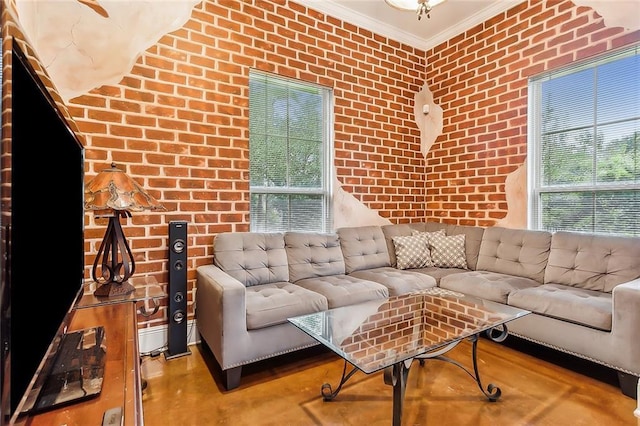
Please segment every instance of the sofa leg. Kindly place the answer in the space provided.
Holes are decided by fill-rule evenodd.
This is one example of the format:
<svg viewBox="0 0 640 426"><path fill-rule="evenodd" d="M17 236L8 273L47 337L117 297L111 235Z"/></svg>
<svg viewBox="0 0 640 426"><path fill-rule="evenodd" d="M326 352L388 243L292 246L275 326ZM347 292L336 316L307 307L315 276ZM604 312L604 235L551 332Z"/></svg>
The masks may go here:
<svg viewBox="0 0 640 426"><path fill-rule="evenodd" d="M228 391L236 388L240 385L241 371L242 367L238 366L224 371L225 387Z"/></svg>
<svg viewBox="0 0 640 426"><path fill-rule="evenodd" d="M618 371L617 373L618 375L619 385L621 390L624 395L634 399L638 397L637 393L639 377L634 375Z"/></svg>

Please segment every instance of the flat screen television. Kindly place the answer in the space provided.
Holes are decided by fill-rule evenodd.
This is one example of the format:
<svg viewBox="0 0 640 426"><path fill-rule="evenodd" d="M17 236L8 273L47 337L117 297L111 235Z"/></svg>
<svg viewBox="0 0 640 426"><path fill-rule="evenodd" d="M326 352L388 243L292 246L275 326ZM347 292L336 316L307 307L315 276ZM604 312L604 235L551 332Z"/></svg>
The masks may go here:
<svg viewBox="0 0 640 426"><path fill-rule="evenodd" d="M2 364L1 377L2 408L0 420L2 426L9 424L21 401L35 381L35 374L45 367L45 361L65 330L72 308L82 293L84 277L84 150L81 138L70 124L66 108L61 108L61 100L52 83L41 76L46 74L16 22L11 21L6 9L8 3L3 0L2 109L2 146L0 162L0 229L3 237L0 246L0 329Z"/></svg>

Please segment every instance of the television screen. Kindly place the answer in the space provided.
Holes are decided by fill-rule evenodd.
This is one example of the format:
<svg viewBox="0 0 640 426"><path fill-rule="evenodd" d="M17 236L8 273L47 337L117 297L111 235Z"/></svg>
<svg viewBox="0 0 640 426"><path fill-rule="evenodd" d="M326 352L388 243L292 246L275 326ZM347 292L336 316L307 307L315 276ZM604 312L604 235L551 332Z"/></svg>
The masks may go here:
<svg viewBox="0 0 640 426"><path fill-rule="evenodd" d="M3 192L2 215L3 223L2 291L3 349L7 348L3 361L3 419L15 411L54 339L65 329L60 326L82 292L84 268L84 148L64 117L42 80L31 65L32 59L13 42L10 87L11 102L10 141L3 136L2 180ZM10 388L10 402L6 404L7 388Z"/></svg>

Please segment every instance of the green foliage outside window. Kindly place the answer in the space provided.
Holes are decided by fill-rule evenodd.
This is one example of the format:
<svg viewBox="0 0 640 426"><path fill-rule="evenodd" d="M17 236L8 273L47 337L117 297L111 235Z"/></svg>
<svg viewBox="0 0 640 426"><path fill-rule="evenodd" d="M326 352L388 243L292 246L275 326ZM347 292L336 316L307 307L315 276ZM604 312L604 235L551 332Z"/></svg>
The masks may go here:
<svg viewBox="0 0 640 426"><path fill-rule="evenodd" d="M289 230L326 231L331 227L328 161L330 147L328 107L330 99L330 90L323 88L253 71L250 75L250 115L249 119L250 147L251 229L257 231L284 231Z"/></svg>
<svg viewBox="0 0 640 426"><path fill-rule="evenodd" d="M640 235L640 56L636 47L533 79L530 84L532 99L530 106L530 128L532 136L530 147L532 202L530 210L532 217L532 227L537 229L581 231L625 235Z"/></svg>

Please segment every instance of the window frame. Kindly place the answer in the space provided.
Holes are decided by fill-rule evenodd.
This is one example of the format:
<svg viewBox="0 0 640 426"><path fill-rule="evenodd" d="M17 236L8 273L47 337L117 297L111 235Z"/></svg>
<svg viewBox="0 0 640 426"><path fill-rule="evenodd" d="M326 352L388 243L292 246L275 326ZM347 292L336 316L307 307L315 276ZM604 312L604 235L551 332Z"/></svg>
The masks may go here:
<svg viewBox="0 0 640 426"><path fill-rule="evenodd" d="M632 182L598 182L594 179L590 183L545 185L543 181L542 150L543 146L542 137L544 100L541 92L543 83L581 71L587 70L633 56L637 56L640 52L640 45L633 45L611 51L601 55L559 69L546 72L530 78L528 84L529 95L528 106L528 154L527 158L528 176L528 229L556 231L552 229L546 229L543 225L543 206L542 197L546 194L552 194L590 192L596 197L607 192L640 191L640 181ZM596 123L595 118L587 125L563 130L564 133L598 127L609 123ZM623 235L638 235L640 227L629 232L607 232L608 234ZM640 119L640 114L612 123L633 122ZM592 156L595 165L598 153L595 149ZM591 227L598 230L598 223L596 218ZM560 229L558 230L577 231L576 229ZM593 175L597 173L594 167ZM592 230L595 233L604 233ZM594 209L594 215L598 212Z"/></svg>
<svg viewBox="0 0 640 426"><path fill-rule="evenodd" d="M333 156L334 144L333 121L334 100L333 89L329 87L296 79L262 71L251 68L249 76L249 87L253 77L265 78L273 82L280 82L286 85L317 89L322 98L322 133L323 137L322 150L322 175L320 179L321 187L269 186L253 186L249 176L250 208L250 231L255 232L277 232L302 230L320 232L329 232L333 230ZM253 195L319 195L322 199L322 218L319 228L311 230L292 227L291 220L287 220L288 226L284 229L269 228L267 220L263 224L258 224L252 214L253 208ZM249 136L249 168L251 171L251 130ZM249 118L251 114L251 102L249 102ZM289 219L291 216L291 209L289 209ZM248 127L251 129L251 122ZM269 134L265 132L265 136Z"/></svg>

